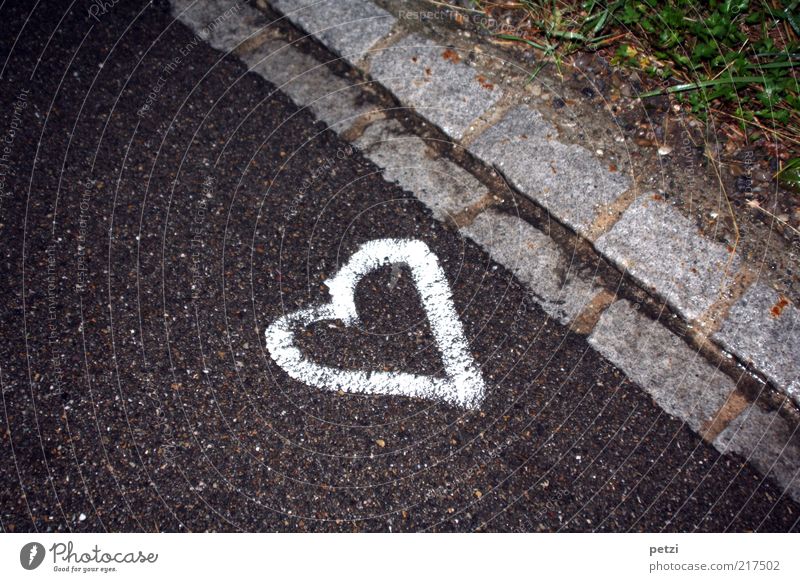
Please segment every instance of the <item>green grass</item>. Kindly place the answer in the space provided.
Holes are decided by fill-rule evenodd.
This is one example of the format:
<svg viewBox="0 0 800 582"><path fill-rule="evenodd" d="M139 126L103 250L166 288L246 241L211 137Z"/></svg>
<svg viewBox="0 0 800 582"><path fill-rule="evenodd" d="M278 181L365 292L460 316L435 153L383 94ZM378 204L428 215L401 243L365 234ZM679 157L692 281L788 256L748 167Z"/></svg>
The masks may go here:
<svg viewBox="0 0 800 582"><path fill-rule="evenodd" d="M515 26L513 32L492 33L498 38L521 43L540 52L544 60L532 77L547 63L553 63L560 71L564 58L576 52L607 49L613 64L643 72L655 88L641 95L642 99L670 93L699 118L706 119L709 114L724 116L738 127L748 142L770 141L782 143L795 159L800 156L800 90L797 67L800 63L800 0L715 0L699 3L694 0L619 0L608 2L593 0L523 0L519 2L474 0L473 8L499 19L509 17ZM799 163L789 159L790 168Z"/></svg>

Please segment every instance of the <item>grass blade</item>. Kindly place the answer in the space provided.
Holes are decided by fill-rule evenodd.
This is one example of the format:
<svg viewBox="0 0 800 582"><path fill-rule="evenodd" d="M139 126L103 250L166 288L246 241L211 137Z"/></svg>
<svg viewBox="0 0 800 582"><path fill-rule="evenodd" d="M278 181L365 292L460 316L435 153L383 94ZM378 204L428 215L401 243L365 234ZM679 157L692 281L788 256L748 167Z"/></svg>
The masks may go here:
<svg viewBox="0 0 800 582"><path fill-rule="evenodd" d="M651 91L640 95L641 98L653 97L663 94L669 94L700 89L708 87L713 87L732 84L736 85L741 84L763 84L767 80L762 76L756 77L734 77L710 80L694 83L676 85L668 88Z"/></svg>

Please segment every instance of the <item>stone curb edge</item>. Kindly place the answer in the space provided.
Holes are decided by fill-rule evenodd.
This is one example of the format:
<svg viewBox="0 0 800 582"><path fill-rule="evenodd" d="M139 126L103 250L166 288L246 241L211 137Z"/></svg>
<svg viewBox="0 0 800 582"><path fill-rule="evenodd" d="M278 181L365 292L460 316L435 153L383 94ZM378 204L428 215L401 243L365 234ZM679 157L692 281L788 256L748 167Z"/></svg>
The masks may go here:
<svg viewBox="0 0 800 582"><path fill-rule="evenodd" d="M608 171L585 147L559 142L557 129L529 105L508 105L508 88L495 87L481 71L461 61L457 51L401 29L395 16L370 1L257 0L258 10L245 1L217 0L199 6L192 0L171 0L173 14L214 48L238 56L249 68L283 90L301 107L307 107L339 135L355 144L382 170L386 179L398 183L428 206L436 218L452 223L528 286L536 300L549 315L588 337L589 343L644 389L669 414L678 418L723 453L735 453L780 484L793 499L800 503L800 437L793 404L800 400L800 311L763 283L756 282L733 251L705 238L658 194L638 192L630 178ZM467 170L435 153L423 140L370 104L370 83L378 86L488 167L496 169L515 190L545 210L650 295L667 303L688 329L685 339L639 311L638 305L607 290L578 270L549 236L522 219L498 211L489 189ZM333 54L329 61L343 60L369 81L360 86L336 73L324 63L273 33L264 11L280 15ZM785 397L775 408L742 393L741 383L754 372ZM739 375L724 372L699 352L739 360Z"/></svg>

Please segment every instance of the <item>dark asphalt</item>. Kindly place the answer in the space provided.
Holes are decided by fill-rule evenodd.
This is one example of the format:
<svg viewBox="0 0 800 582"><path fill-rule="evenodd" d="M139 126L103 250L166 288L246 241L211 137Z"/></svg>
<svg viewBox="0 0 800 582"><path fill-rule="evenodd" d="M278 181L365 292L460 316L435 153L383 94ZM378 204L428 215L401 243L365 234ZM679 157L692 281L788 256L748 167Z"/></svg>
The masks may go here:
<svg viewBox="0 0 800 582"><path fill-rule="evenodd" d="M0 8L3 137L21 91L29 91L7 159L13 171L1 209L2 271L0 525L3 531L415 531L629 531L798 530L798 507L741 461L723 457L659 408L579 336L546 318L511 275L453 229L437 222L411 195L384 181L372 164L234 59L201 45L159 5L121 1L97 21L88 16L88 2L60 3L7 2ZM262 332L281 314L328 300L324 283L365 240L405 236L424 240L441 260L473 353L490 388L479 413L427 401L331 393L294 382L268 357ZM356 288L361 328L326 321L300 331L300 346L318 362L339 367L436 373L442 365L408 272L394 284L389 268L368 275ZM189 51L171 74L163 69L181 51ZM136 114L159 84L149 112Z"/></svg>

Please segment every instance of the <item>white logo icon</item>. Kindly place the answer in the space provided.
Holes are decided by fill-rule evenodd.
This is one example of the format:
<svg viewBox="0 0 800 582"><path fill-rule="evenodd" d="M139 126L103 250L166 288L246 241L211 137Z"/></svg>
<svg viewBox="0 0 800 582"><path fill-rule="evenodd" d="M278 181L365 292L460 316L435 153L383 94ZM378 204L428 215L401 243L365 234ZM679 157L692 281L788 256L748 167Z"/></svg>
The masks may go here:
<svg viewBox="0 0 800 582"><path fill-rule="evenodd" d="M480 371L469 353L462 326L454 307L448 283L436 257L422 241L407 239L380 239L363 244L334 277L326 281L331 297L330 303L301 310L281 317L269 326L265 333L267 347L273 359L291 378L322 389L363 394L394 395L422 398L442 401L465 408L477 408L483 400L485 387ZM306 326L318 321L337 319L350 326L358 321L354 295L357 283L369 273L383 266L396 264L408 265L444 363L444 378L397 372L354 370L344 370L317 364L307 359L294 344L294 334L298 326Z"/></svg>

